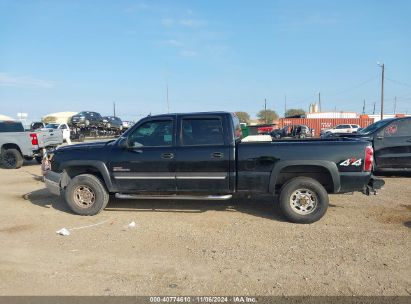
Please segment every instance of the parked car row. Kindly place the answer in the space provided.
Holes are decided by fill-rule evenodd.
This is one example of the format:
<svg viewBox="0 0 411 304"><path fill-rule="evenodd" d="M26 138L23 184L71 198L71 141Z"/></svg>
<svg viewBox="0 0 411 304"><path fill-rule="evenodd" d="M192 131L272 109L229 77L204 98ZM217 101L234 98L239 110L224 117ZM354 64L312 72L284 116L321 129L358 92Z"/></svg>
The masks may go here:
<svg viewBox="0 0 411 304"><path fill-rule="evenodd" d="M70 125L74 127L85 128L98 128L103 129L120 132L128 128L128 124L123 124L123 122L120 118L113 116L101 116L99 113L90 111L82 111L72 117L70 121Z"/></svg>

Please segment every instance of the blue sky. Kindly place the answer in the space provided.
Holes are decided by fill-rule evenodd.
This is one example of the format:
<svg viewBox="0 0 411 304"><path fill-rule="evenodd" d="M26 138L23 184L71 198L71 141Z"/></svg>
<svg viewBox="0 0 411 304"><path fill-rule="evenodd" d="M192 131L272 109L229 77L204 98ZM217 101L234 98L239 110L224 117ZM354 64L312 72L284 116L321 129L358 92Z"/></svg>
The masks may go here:
<svg viewBox="0 0 411 304"><path fill-rule="evenodd" d="M29 119L36 119L50 112L92 110L107 114L112 114L112 102L116 102L118 115L125 119L137 119L150 113L163 113L167 111L166 96L166 83L169 87L170 111L175 112L220 110L249 112L253 117L263 106L266 97L268 107L282 114L286 94L288 107L308 108L309 103L317 100L317 93L321 92L323 110L361 111L364 98L367 112L371 111L375 101L379 112L381 70L377 65L377 60L386 64L386 112L393 112L395 95L397 98L397 112L411 112L411 1L261 1L222 0L186 1L80 1L70 0L30 1L0 0L0 113L15 117L17 112L29 112Z"/></svg>

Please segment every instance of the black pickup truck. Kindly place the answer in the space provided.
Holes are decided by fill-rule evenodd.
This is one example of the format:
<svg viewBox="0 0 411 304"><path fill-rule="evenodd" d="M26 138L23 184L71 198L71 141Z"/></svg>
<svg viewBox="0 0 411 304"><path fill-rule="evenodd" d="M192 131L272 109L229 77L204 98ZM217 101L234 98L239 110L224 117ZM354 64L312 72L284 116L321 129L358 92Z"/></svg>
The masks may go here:
<svg viewBox="0 0 411 304"><path fill-rule="evenodd" d="M109 195L127 199L157 199L224 200L230 199L233 195L269 194L278 197L279 206L288 220L299 223L311 223L320 219L326 212L328 205L328 193L340 193L358 191L369 193L384 186L384 181L372 176L373 150L369 142L344 140L293 140L269 142L241 142L241 128L238 118L233 114L225 112L209 112L204 113L170 114L147 117L141 120L116 140L112 141L73 145L58 148L42 166L50 168L44 172L46 185L52 193L63 196L73 212L82 215L95 215L105 208L109 200Z"/></svg>
<svg viewBox="0 0 411 304"><path fill-rule="evenodd" d="M330 133L324 138L342 138L357 139L371 142L374 150L374 166L373 170L381 172L389 171L394 172L394 171L411 172L411 117L402 117L400 118L392 118L380 120L357 132L353 133Z"/></svg>

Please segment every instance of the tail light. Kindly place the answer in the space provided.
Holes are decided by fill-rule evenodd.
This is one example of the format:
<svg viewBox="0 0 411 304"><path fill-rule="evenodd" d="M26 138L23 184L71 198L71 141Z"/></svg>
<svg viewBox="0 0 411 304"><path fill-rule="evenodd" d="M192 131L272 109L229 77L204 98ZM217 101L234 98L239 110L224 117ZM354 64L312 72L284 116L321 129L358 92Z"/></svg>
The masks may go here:
<svg viewBox="0 0 411 304"><path fill-rule="evenodd" d="M374 158L373 157L374 152L372 147L371 146L367 146L365 150L365 158L364 167L364 171L372 171L373 163Z"/></svg>
<svg viewBox="0 0 411 304"><path fill-rule="evenodd" d="M38 145L38 138L36 133L32 133L30 134L31 140L32 145Z"/></svg>

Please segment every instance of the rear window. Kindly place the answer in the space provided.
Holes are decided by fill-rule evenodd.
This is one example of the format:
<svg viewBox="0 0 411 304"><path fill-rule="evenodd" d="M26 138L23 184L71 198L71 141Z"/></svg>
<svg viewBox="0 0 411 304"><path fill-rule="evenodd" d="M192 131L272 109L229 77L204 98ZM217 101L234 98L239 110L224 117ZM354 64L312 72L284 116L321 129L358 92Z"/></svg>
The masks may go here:
<svg viewBox="0 0 411 304"><path fill-rule="evenodd" d="M239 119L236 115L232 115L233 121L234 132L235 136L235 140L238 140L242 138L242 130L241 125Z"/></svg>
<svg viewBox="0 0 411 304"><path fill-rule="evenodd" d="M183 145L224 145L223 132L222 121L218 118L194 118L192 119L183 119L182 124L182 139Z"/></svg>
<svg viewBox="0 0 411 304"><path fill-rule="evenodd" d="M24 128L22 124L20 122L6 121L2 121L4 122L0 122L0 132L24 132Z"/></svg>

